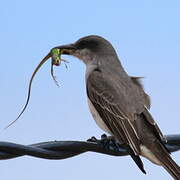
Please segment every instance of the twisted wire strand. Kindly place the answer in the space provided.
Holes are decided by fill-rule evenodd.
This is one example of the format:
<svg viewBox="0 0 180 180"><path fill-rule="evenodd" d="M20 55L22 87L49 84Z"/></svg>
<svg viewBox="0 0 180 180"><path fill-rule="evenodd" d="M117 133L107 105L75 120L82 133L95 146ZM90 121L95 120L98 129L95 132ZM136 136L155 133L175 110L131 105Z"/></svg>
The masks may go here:
<svg viewBox="0 0 180 180"><path fill-rule="evenodd" d="M87 141L51 141L28 145L23 145L9 142L5 142L1 141L0 144L0 160L5 160L27 155L39 158L58 160L63 159L69 158L86 152L92 152L101 153L114 156L124 156L128 155L127 151L120 145L116 143L112 143L108 142L106 146L102 143L102 139L93 142ZM174 152L180 150L180 134L176 135L167 135L166 137L167 139L167 143L165 144L167 148L170 152Z"/></svg>

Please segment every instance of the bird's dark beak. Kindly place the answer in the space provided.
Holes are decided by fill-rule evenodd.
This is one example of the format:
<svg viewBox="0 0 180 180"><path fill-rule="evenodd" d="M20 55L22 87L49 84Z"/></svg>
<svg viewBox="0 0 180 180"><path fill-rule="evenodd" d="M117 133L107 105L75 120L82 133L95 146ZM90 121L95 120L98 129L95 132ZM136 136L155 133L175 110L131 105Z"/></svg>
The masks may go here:
<svg viewBox="0 0 180 180"><path fill-rule="evenodd" d="M52 48L54 49L57 48L55 49L60 49L61 50L61 54L69 55L73 55L73 53L74 53L76 49L74 44L70 44L66 45L63 45Z"/></svg>

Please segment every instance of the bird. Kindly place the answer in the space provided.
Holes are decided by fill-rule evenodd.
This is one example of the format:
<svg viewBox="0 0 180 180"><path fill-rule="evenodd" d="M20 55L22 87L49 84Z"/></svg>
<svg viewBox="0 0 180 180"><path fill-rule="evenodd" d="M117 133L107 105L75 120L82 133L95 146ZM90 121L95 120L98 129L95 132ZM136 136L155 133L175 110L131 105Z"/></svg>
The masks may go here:
<svg viewBox="0 0 180 180"><path fill-rule="evenodd" d="M171 176L176 180L180 180L180 168L172 158L171 159L170 153L167 149L164 144L166 140L157 124L150 113L149 109L151 105L149 96L145 92L139 77L135 77L129 76L127 72L124 69L113 46L109 41L102 37L97 35L90 35L81 38L74 43L54 47L62 50L61 53L65 55L71 55L81 60L86 66L85 80L86 84L87 99L90 111L97 124L102 130L111 135L124 147L142 172L146 174L143 163L140 156L143 156L155 164L164 167Z"/></svg>

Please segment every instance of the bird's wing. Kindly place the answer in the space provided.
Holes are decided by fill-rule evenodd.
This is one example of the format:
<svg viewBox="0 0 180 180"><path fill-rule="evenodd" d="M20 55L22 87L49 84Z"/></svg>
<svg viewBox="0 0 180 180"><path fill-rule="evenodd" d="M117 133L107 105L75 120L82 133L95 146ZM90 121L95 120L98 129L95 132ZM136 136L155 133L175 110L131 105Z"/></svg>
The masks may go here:
<svg viewBox="0 0 180 180"><path fill-rule="evenodd" d="M149 123L150 127L148 127L152 129L152 131L156 137L162 144L166 143L167 141L166 137L165 137L159 128L157 124L151 115L147 108L145 108L144 112L143 110L143 114L145 118L145 120Z"/></svg>
<svg viewBox="0 0 180 180"><path fill-rule="evenodd" d="M115 137L122 143L127 146L131 148L135 155L138 155L140 151L139 146L140 148L140 143L136 126L136 115L133 113L129 112L129 109L122 109L128 107L124 107L124 104L127 104L126 99L126 97L118 90L118 86L115 86L118 84L113 83L109 76L105 75L100 71L95 69L95 70L91 72L87 79L87 91L88 97L91 102L92 103L102 119L106 125Z"/></svg>
<svg viewBox="0 0 180 180"><path fill-rule="evenodd" d="M141 80L141 77L137 77L131 76L130 77L133 83L137 86L142 90L143 90L144 94L144 103L145 109L144 107L143 115L145 116L144 120L145 120L149 123L150 127L150 129L151 127L153 132L156 136L156 138L157 138L161 141L166 142L166 138L163 135L156 122L155 122L148 109L150 109L151 103L151 101L149 95L144 92L143 84L142 84L140 80Z"/></svg>

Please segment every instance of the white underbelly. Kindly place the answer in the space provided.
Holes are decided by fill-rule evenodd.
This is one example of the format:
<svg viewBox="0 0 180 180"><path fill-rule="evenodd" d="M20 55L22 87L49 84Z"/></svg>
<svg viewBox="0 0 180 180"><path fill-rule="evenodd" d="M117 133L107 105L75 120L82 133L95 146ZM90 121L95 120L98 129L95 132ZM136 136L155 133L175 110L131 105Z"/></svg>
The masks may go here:
<svg viewBox="0 0 180 180"><path fill-rule="evenodd" d="M161 163L155 156L146 146L142 145L140 145L141 155L146 158L148 159L152 162L158 165L161 165Z"/></svg>
<svg viewBox="0 0 180 180"><path fill-rule="evenodd" d="M90 100L88 98L88 103L90 110L91 113L98 126L103 130L108 133L111 134L110 130L108 128L102 119L99 114L94 107Z"/></svg>

